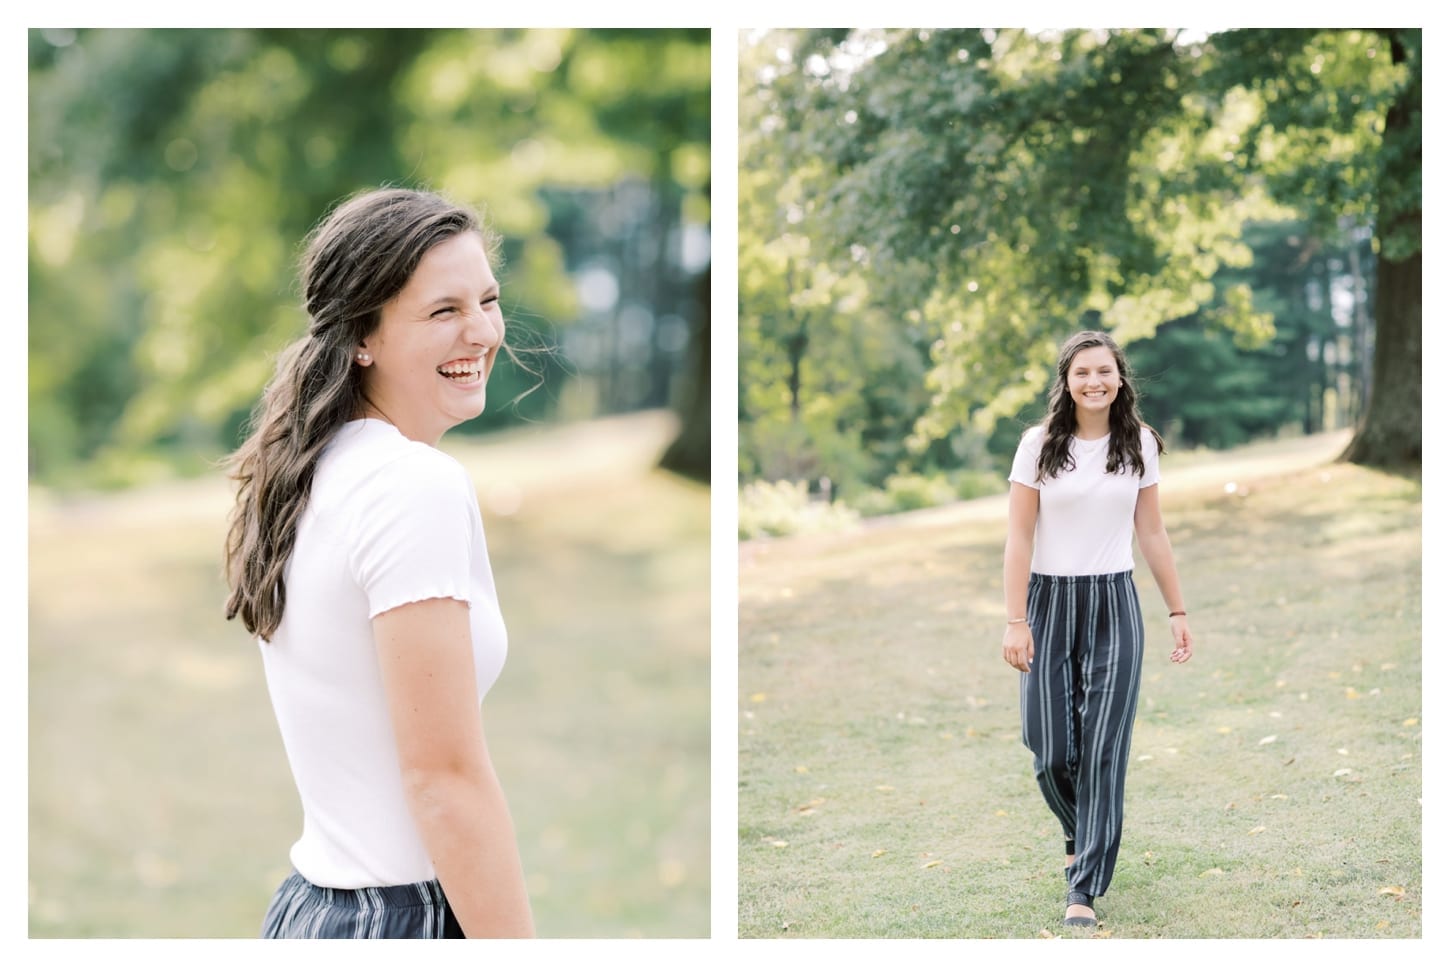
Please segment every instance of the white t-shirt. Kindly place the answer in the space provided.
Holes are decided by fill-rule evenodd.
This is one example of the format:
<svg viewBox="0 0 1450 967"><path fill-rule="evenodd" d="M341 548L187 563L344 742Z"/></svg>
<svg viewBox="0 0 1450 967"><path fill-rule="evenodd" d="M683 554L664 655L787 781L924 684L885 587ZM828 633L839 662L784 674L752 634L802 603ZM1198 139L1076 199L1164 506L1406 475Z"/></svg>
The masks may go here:
<svg viewBox="0 0 1450 967"><path fill-rule="evenodd" d="M1037 482L1037 465L1044 433L1042 425L1028 429L1017 447L1009 480L1039 490L1039 503L1031 570L1044 575L1080 575L1116 573L1133 569L1133 520L1139 490L1159 483L1159 449L1150 429L1140 430L1144 472L1140 479L1129 467L1122 467L1117 474L1106 473L1109 436L1089 441L1073 436L1069 445L1076 468Z"/></svg>
<svg viewBox="0 0 1450 967"><path fill-rule="evenodd" d="M406 438L386 421L360 420L344 424L321 456L285 575L286 601L282 620L271 642L259 641L269 690L303 809L303 831L289 854L296 871L316 885L343 888L408 884L435 878L433 867L408 808L370 620L376 615L404 604L434 598L454 598L469 603L475 673L480 700L499 675L506 655L506 636L489 563L475 491L463 467L446 453Z"/></svg>

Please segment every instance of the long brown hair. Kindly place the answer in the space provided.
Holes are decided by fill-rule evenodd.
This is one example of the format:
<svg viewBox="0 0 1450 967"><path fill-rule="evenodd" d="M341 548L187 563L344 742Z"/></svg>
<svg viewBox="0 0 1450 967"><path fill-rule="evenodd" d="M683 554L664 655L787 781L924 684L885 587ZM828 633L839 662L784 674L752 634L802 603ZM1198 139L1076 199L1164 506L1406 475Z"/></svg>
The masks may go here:
<svg viewBox="0 0 1450 967"><path fill-rule="evenodd" d="M1070 443L1076 429L1075 405L1068 387L1068 374L1072 361L1081 350L1100 346L1108 348L1113 354L1121 382L1109 412L1110 436L1106 472L1116 473L1128 466L1140 477L1145 471L1141 441L1141 430L1145 425L1138 410L1137 395L1132 374L1122 350L1106 332L1080 331L1065 341L1060 350L1057 366L1057 376L1049 397L1048 411L1042 422L1044 433L1038 463L1037 482L1076 469L1070 450ZM1149 430L1161 453L1165 450L1162 438L1150 425Z"/></svg>
<svg viewBox="0 0 1450 967"><path fill-rule="evenodd" d="M270 640L281 621L286 602L284 576L321 452L342 424L363 415L365 399L360 367L353 364L358 345L379 327L382 307L402 290L426 252L440 242L468 231L479 232L492 255L498 240L484 231L477 214L430 192L389 187L356 195L333 210L308 236L301 268L304 304L309 320L306 334L281 353L275 373L253 415L250 435L229 460L229 473L239 483L225 548L225 572L230 592L224 609L227 620L240 616L248 632Z"/></svg>

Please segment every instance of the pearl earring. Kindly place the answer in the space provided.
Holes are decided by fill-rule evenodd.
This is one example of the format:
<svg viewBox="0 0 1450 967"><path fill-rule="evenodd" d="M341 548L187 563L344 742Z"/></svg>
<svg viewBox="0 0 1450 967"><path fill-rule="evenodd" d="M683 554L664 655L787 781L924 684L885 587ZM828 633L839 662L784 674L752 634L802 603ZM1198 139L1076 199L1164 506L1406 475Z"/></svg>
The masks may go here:
<svg viewBox="0 0 1450 967"><path fill-rule="evenodd" d="M371 357L368 353L362 352L357 353L357 360L361 363L368 363Z"/></svg>

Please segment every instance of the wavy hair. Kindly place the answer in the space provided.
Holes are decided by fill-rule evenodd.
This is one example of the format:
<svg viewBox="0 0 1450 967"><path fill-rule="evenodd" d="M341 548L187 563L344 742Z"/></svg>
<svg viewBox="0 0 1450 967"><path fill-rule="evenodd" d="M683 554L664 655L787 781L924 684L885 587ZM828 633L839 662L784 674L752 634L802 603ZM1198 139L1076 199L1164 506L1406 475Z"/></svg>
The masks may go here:
<svg viewBox="0 0 1450 967"><path fill-rule="evenodd" d="M1140 477L1145 471L1141 441L1141 430L1145 425L1139 412L1133 376L1122 350L1106 332L1080 331L1064 342L1059 353L1056 378L1049 397L1048 411L1042 422L1044 433L1037 469L1037 482L1076 469L1069 446L1076 429L1075 405L1068 387L1068 374L1073 360L1081 350L1100 346L1108 348L1113 354L1121 382L1109 412L1110 436L1106 469L1108 473L1118 473L1128 466ZM1163 440L1156 430L1147 426L1161 453L1165 450Z"/></svg>
<svg viewBox="0 0 1450 967"><path fill-rule="evenodd" d="M228 470L238 487L225 547L225 574L229 590L224 613L228 620L239 616L249 633L270 641L281 621L286 602L285 570L294 547L298 522L308 500L318 460L337 430L346 422L361 417L366 401L360 367L353 364L357 347L380 325L382 308L403 289L426 252L439 243L470 230L479 233L491 258L499 245L474 212L429 192L387 187L355 195L334 209L307 236L300 269L304 304L309 320L306 335L285 349L252 417L250 435L228 460Z"/></svg>

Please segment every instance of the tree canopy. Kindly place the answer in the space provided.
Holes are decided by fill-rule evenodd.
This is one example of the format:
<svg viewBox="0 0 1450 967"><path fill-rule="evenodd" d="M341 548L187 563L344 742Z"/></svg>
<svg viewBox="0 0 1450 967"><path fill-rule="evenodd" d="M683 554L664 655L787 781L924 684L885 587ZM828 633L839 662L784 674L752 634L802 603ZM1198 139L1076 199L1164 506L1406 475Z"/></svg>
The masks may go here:
<svg viewBox="0 0 1450 967"><path fill-rule="evenodd" d="M500 368L491 398L518 400L515 406L487 413L477 427L667 403L690 392L687 344L708 332L692 287L706 265L709 215L709 35L704 30L35 30L30 32L30 391L32 472L46 477L72 465L163 446L210 455L233 445L281 346L303 332L294 276L299 241L329 207L358 190L389 183L433 188L481 208L505 241L501 274L511 339L524 348L528 368ZM607 347L579 358L559 346L572 338L580 346ZM615 346L621 330L637 332L634 344ZM612 290L608 301L590 297L601 285Z"/></svg>
<svg viewBox="0 0 1450 967"><path fill-rule="evenodd" d="M1104 328L1141 350L1169 323L1190 321L1237 361L1256 351L1279 356L1347 336L1294 321L1292 295L1329 256L1349 276L1348 253L1369 240L1359 278L1376 284L1373 351L1377 367L1369 391L1391 401L1384 420L1395 432L1358 458L1387 465L1419 461L1419 31L1247 30L1200 36L1165 30L902 30L780 31L743 37L741 88L742 445L769 435L809 434L812 408L860 407L869 397L831 360L846 355L853 379L864 381L899 357L920 363L922 378L897 380L892 400L913 416L898 466L925 466L946 442L957 458L1014 440L1022 414L1040 401L1059 342L1077 328ZM1293 281L1265 277L1275 239L1269 224L1291 225L1300 262ZM1296 419L1293 410L1269 408L1236 424L1269 433ZM1231 398L1247 408L1274 369L1251 370ZM881 354L841 334L886 326L892 348ZM1198 359L1149 353L1143 359L1190 370ZM746 475L766 473L757 448L741 462ZM829 347L804 366L798 355L806 345ZM814 384L826 399L800 399L795 387ZM1203 423L1169 401L1165 417ZM1391 311L1386 292L1399 292L1405 305ZM1404 385L1414 385L1414 400L1395 399ZM837 421L837 435L860 427ZM1397 269L1412 263L1412 281Z"/></svg>

